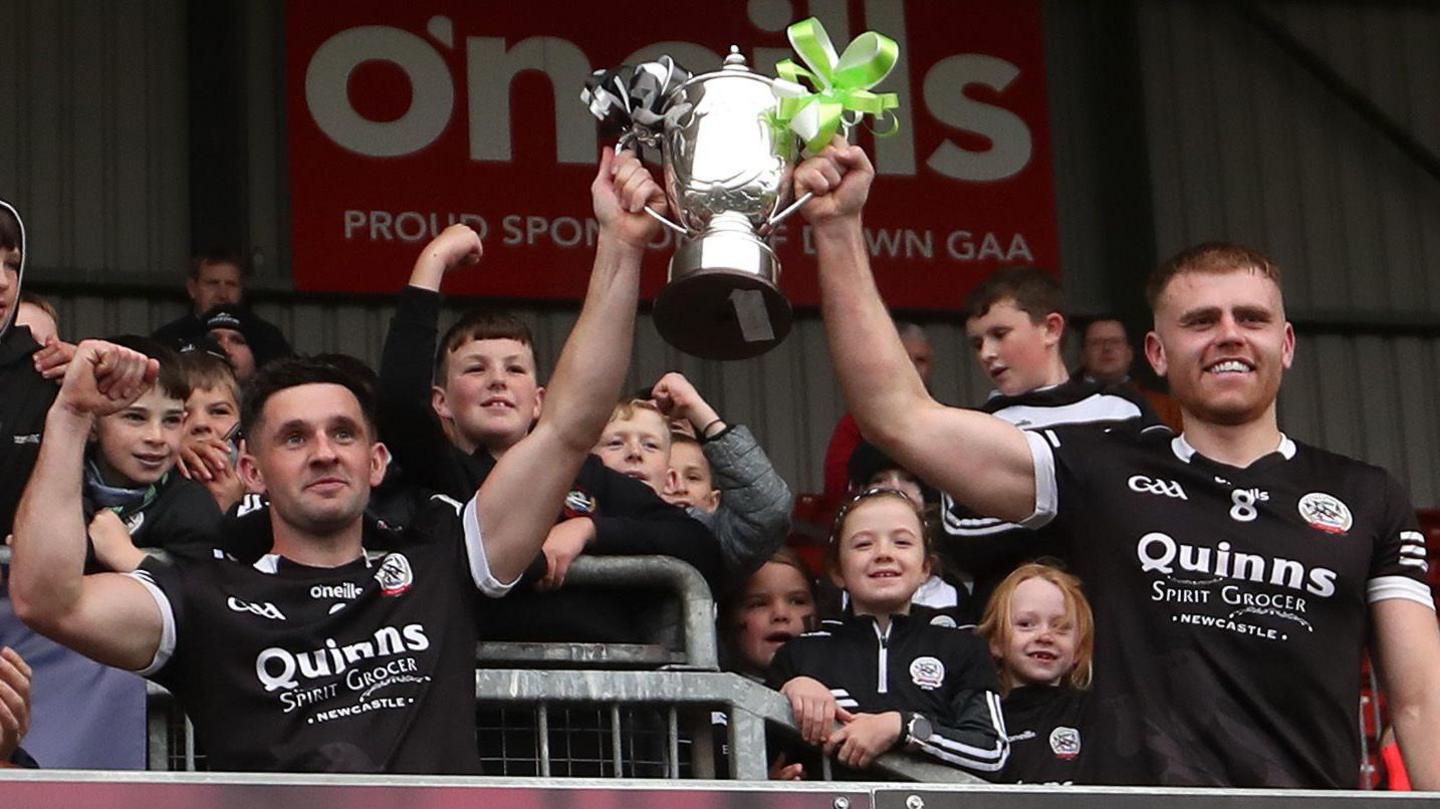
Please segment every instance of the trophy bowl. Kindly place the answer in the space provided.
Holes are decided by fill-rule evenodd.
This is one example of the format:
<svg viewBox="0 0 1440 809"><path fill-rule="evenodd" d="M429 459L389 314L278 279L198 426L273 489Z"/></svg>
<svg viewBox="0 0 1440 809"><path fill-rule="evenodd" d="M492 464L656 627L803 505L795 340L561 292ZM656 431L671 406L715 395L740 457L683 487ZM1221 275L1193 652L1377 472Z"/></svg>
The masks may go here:
<svg viewBox="0 0 1440 809"><path fill-rule="evenodd" d="M790 331L794 313L779 289L781 264L764 237L793 209L781 212L789 197L792 170L800 149L796 137L773 120L777 103L770 78L751 72L734 46L719 71L692 77L669 95L661 144L666 199L679 224L666 222L682 234L669 266L668 283L654 304L653 316L657 329L665 340L686 353L709 359L733 360L757 356L779 344Z"/></svg>

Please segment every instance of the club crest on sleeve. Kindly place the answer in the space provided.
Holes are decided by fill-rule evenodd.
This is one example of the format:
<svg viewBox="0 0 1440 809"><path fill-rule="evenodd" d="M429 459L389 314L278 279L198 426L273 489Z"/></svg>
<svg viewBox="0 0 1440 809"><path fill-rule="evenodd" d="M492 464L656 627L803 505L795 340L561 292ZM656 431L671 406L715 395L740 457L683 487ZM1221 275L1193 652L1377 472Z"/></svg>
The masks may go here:
<svg viewBox="0 0 1440 809"><path fill-rule="evenodd" d="M1049 743L1056 757L1065 760L1071 760L1077 757L1081 749L1081 739L1078 729L1058 725L1050 734Z"/></svg>
<svg viewBox="0 0 1440 809"><path fill-rule="evenodd" d="M1321 492L1313 492L1303 496L1298 502L1298 510L1302 518L1312 527L1324 532L1338 535L1347 533L1353 525L1353 518L1350 509L1339 499L1329 494Z"/></svg>
<svg viewBox="0 0 1440 809"><path fill-rule="evenodd" d="M595 497L586 491L577 488L568 492L563 505L563 512L565 519L592 515L598 510L598 503Z"/></svg>
<svg viewBox="0 0 1440 809"><path fill-rule="evenodd" d="M381 587L382 595L386 597L396 597L402 595L410 589L413 583L413 572L408 559L401 553L392 553L387 555L382 559L375 576Z"/></svg>
<svg viewBox="0 0 1440 809"><path fill-rule="evenodd" d="M934 690L942 684L945 674L945 668L942 662L933 656L923 656L914 659L910 664L909 671L913 684L924 690Z"/></svg>

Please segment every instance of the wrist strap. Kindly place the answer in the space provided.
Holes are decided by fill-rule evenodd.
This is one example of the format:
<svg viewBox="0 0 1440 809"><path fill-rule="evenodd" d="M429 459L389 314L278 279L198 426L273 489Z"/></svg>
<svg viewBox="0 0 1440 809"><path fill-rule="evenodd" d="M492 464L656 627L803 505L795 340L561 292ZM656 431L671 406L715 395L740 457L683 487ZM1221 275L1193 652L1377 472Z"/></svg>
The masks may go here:
<svg viewBox="0 0 1440 809"><path fill-rule="evenodd" d="M700 431L699 436L702 441L708 441L712 437L709 433L710 429L717 424L722 424L724 420L718 416L702 427Z"/></svg>

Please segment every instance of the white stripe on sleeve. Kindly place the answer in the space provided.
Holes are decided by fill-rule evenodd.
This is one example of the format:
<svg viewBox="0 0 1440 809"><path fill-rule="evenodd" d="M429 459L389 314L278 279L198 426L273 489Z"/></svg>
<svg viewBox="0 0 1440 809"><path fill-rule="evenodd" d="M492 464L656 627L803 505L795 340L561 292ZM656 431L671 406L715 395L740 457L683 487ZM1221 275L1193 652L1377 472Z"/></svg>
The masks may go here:
<svg viewBox="0 0 1440 809"><path fill-rule="evenodd" d="M488 597L495 598L503 597L512 589L519 580L520 576L508 583L500 582L493 574L490 569L484 545L483 533L479 522L477 498L472 496L465 504L462 514L466 550L472 579L479 590Z"/></svg>
<svg viewBox="0 0 1440 809"><path fill-rule="evenodd" d="M147 678L162 669L172 657L176 647L176 627L172 604L164 592L155 583L149 573L143 570L136 570L125 574L141 584L151 596L160 612L162 620L162 630L161 637L154 656L149 665L134 672Z"/></svg>

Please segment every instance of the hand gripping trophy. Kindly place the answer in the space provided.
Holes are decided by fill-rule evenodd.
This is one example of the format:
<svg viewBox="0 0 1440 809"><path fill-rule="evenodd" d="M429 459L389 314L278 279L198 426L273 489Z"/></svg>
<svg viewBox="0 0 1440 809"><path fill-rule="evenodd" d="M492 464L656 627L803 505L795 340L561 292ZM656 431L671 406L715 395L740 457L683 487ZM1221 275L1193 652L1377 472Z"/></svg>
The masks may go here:
<svg viewBox="0 0 1440 809"><path fill-rule="evenodd" d="M777 65L778 79L753 73L735 45L718 71L692 76L666 55L653 62L596 72L587 82L582 99L623 147L637 143L660 148L667 200L679 223L646 209L681 237L669 265L668 283L654 304L654 323L664 339L684 352L707 359L733 360L754 357L781 343L793 323L791 306L779 290L781 265L767 239L775 226L799 209L805 198L789 203L792 170L801 152L819 152L842 127L846 132L866 114L888 114L899 102L894 95L869 92L887 75L899 56L895 42L871 31L860 36L838 56L823 28L814 18L789 26L788 35L807 68L788 60Z"/></svg>

